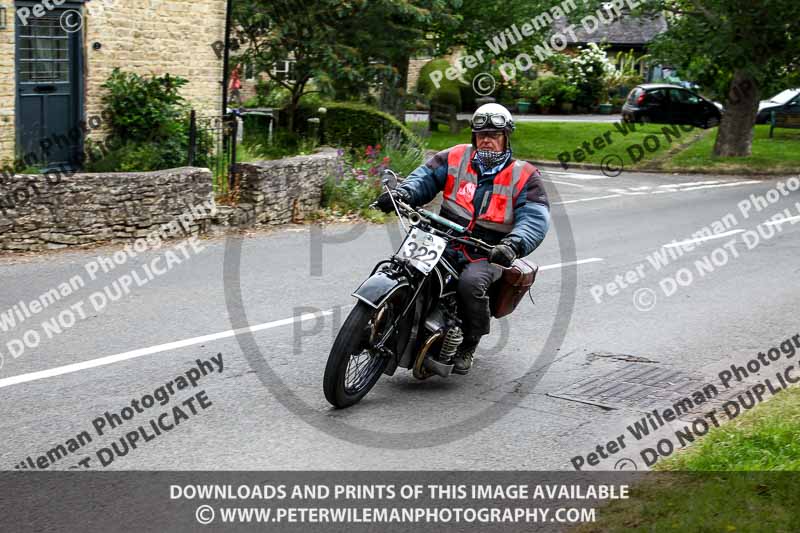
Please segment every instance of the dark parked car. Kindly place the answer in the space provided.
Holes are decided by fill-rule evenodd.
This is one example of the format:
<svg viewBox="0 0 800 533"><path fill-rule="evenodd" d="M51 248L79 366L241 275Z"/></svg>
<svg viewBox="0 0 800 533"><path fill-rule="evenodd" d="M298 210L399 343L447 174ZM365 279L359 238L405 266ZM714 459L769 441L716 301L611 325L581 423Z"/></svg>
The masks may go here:
<svg viewBox="0 0 800 533"><path fill-rule="evenodd" d="M800 88L785 90L767 100L760 101L759 109L755 123L762 124L770 122L771 111L781 113L800 113Z"/></svg>
<svg viewBox="0 0 800 533"><path fill-rule="evenodd" d="M636 87L631 91L622 109L623 119L629 121L692 125L706 128L718 125L724 111L722 105L705 98L692 91L680 86L667 84L644 84Z"/></svg>

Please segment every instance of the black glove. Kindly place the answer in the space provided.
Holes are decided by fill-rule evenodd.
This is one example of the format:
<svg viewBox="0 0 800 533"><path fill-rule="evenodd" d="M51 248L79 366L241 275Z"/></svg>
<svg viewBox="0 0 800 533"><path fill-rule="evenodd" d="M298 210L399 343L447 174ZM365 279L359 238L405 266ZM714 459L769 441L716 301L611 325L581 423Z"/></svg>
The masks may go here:
<svg viewBox="0 0 800 533"><path fill-rule="evenodd" d="M377 201L377 207L385 213L394 212L394 206L389 192L387 191L380 195ZM405 190L398 188L391 193L394 195L395 201L399 200L410 204L410 194Z"/></svg>
<svg viewBox="0 0 800 533"><path fill-rule="evenodd" d="M513 246L507 241L501 241L500 243L492 248L489 257L489 262L505 267L510 267L517 256L517 254Z"/></svg>

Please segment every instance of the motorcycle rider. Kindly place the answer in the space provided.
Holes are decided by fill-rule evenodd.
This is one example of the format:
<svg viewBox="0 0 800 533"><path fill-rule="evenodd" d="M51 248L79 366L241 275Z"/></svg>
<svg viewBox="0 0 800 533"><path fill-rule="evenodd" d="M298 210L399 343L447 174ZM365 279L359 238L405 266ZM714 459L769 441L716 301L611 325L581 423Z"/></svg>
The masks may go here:
<svg viewBox="0 0 800 533"><path fill-rule="evenodd" d="M471 119L472 143L458 145L440 152L410 174L394 192L395 196L411 206L426 205L440 192L444 191L440 215L472 230L472 236L494 246L488 256L463 245L448 246L446 257L461 271L458 287L459 306L464 337L454 361L454 373L467 374L472 366L474 354L481 337L489 333L491 315L488 292L492 284L502 276L503 267L509 267L515 259L527 256L541 244L549 228L550 221L549 204L538 169L529 163L513 159L510 138L515 126L511 113L502 105L491 103L478 107ZM384 212L394 211L388 192L383 192L376 205Z"/></svg>

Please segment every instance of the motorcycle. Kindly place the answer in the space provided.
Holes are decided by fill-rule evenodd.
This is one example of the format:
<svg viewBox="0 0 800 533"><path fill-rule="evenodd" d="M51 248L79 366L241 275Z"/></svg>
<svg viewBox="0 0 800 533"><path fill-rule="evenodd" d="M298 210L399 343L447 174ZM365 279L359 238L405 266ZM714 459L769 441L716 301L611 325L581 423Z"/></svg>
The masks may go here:
<svg viewBox="0 0 800 533"><path fill-rule="evenodd" d="M372 389L382 374L393 375L398 368L410 369L416 379L423 380L436 376L447 378L453 373L456 352L463 339L456 292L459 276L458 270L443 256L448 244L460 244L488 254L492 246L473 237L468 229L423 208L414 208L393 195L399 176L387 169L382 182L385 190L389 192L401 226L406 236L399 249L388 259L378 263L370 275L352 294L358 301L343 323L330 351L324 375L323 386L325 397L334 407L343 408L356 404ZM517 259L491 290L490 299L493 317L499 318L510 313L532 286L538 267Z"/></svg>

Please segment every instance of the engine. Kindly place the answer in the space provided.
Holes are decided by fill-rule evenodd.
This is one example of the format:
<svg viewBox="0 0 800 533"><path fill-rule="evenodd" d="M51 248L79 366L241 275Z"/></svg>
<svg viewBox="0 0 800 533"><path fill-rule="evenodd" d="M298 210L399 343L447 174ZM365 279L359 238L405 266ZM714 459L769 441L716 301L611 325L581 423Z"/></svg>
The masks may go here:
<svg viewBox="0 0 800 533"><path fill-rule="evenodd" d="M432 311L425 322L425 326L428 333L428 340L430 341L437 337L441 338L434 344L440 346L438 354L433 354L437 360L448 365L456 354L457 349L463 340L463 333L461 327L461 322L457 315L455 295L450 293L441 299L437 308Z"/></svg>

